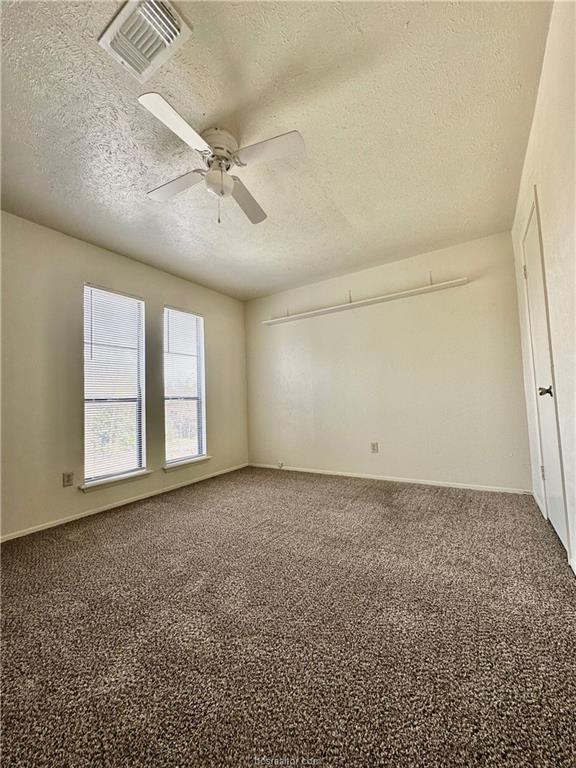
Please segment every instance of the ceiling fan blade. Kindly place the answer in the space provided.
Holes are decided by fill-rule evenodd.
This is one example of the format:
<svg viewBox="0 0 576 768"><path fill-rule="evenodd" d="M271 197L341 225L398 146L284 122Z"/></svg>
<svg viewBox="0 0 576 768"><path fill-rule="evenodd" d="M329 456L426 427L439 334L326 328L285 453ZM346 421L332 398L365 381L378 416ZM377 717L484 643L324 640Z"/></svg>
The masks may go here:
<svg viewBox="0 0 576 768"><path fill-rule="evenodd" d="M235 154L235 158L239 161L239 165L247 165L251 163L262 162L279 159L289 156L303 153L305 149L304 141L301 135L298 131L292 131L239 149Z"/></svg>
<svg viewBox="0 0 576 768"><path fill-rule="evenodd" d="M243 211L249 220L254 224L260 223L268 216L259 205L241 181L237 177L233 176L234 184L232 195L234 199Z"/></svg>
<svg viewBox="0 0 576 768"><path fill-rule="evenodd" d="M152 200L163 202L177 195L203 180L203 172L199 170L193 170L174 179L154 189L147 193Z"/></svg>
<svg viewBox="0 0 576 768"><path fill-rule="evenodd" d="M173 108L159 93L147 93L138 97L138 101L161 122L192 148L200 152L207 151L211 153L212 151L211 147Z"/></svg>

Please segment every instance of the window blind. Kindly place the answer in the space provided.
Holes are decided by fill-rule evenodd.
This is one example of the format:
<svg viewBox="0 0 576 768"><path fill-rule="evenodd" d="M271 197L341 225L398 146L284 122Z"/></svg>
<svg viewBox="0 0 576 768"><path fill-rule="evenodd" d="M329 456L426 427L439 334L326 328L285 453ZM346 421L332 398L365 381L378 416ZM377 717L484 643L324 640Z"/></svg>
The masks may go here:
<svg viewBox="0 0 576 768"><path fill-rule="evenodd" d="M84 373L85 481L110 478L145 468L144 327L144 302L135 298L85 285L84 292Z"/></svg>
<svg viewBox="0 0 576 768"><path fill-rule="evenodd" d="M190 313L170 308L164 308L164 378L166 462L170 463L200 456L206 453L204 405L203 338L203 318Z"/></svg>

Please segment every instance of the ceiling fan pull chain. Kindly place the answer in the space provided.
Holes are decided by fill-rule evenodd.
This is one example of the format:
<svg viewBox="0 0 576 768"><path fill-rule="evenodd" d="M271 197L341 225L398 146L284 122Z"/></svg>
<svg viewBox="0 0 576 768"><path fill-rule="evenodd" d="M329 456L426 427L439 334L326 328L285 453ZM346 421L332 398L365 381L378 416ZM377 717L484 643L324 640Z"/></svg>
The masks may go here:
<svg viewBox="0 0 576 768"><path fill-rule="evenodd" d="M218 222L220 225L221 221L221 201L222 197L224 194L224 185L223 170L222 165L220 165L221 183L221 194L218 198Z"/></svg>

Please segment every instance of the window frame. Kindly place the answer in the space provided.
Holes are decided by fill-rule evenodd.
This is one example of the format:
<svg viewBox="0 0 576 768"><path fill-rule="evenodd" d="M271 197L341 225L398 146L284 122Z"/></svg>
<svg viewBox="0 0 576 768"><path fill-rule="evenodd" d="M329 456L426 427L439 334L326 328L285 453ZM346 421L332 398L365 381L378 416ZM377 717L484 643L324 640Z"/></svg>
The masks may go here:
<svg viewBox="0 0 576 768"><path fill-rule="evenodd" d="M162 314L162 374L163 396L164 436L164 469L168 471L185 465L199 462L209 459L206 414L206 377L205 354L205 316L199 312L172 305L164 304ZM197 337L196 341L198 374L197 381L197 389L200 394L196 396L176 397L166 397L166 370L165 366L166 354L165 344L166 318L167 314L170 310L195 317L197 321ZM197 422L200 426L198 440L200 453L193 455L183 456L168 460L167 456L166 401L197 401Z"/></svg>
<svg viewBox="0 0 576 768"><path fill-rule="evenodd" d="M151 472L147 466L147 447L146 412L147 408L146 393L146 302L144 298L138 295L110 288L95 283L84 281L82 288L82 315L83 321L82 344L82 368L83 372L82 387L82 406L83 410L82 429L83 473L83 483L79 488L86 490L145 475ZM138 396L134 398L95 398L87 400L85 395L86 379L84 321L86 287L137 301L142 304L141 331L138 348ZM137 406L137 415L139 412L140 439L138 443L138 453L140 466L132 469L88 478L86 476L86 402L135 402Z"/></svg>

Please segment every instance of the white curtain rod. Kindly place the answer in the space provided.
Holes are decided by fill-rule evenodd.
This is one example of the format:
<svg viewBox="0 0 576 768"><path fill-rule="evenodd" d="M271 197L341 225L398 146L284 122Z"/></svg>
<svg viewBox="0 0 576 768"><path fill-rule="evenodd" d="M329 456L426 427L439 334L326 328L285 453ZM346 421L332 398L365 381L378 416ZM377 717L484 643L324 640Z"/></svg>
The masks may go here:
<svg viewBox="0 0 576 768"><path fill-rule="evenodd" d="M467 276L435 284L431 282L427 285L420 287L364 299L331 306L303 312L291 315L287 313L285 316L263 320L261 324L268 325L275 325L292 321L324 315L358 308L388 301L415 296L423 294L442 290L466 284L468 280Z"/></svg>

